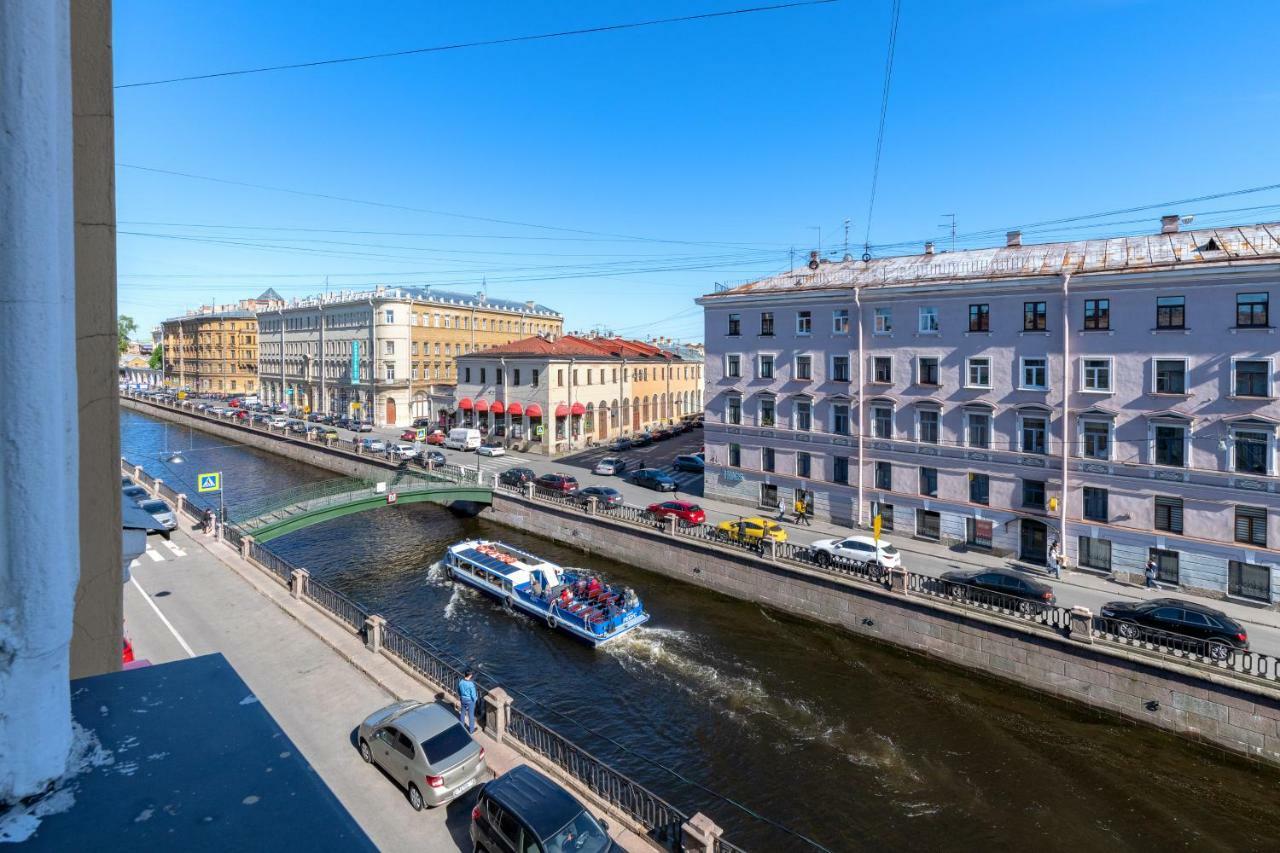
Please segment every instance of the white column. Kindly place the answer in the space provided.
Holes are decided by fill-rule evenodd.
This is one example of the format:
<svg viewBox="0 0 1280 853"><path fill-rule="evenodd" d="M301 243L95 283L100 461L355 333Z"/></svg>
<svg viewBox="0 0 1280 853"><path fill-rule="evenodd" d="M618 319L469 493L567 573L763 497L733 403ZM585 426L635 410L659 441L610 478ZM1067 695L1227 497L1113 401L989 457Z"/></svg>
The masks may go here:
<svg viewBox="0 0 1280 853"><path fill-rule="evenodd" d="M40 418L13 418L0 442L0 683L0 696L6 697L0 715L0 804L37 793L65 771L71 743L69 674L74 598L79 572L79 497L74 467L79 455L75 321L70 23L68 3L45 0L5 0L0 3L0 305L0 363L40 365ZM32 393L31 376L23 370L0 371L0 393L8 400L27 399Z"/></svg>

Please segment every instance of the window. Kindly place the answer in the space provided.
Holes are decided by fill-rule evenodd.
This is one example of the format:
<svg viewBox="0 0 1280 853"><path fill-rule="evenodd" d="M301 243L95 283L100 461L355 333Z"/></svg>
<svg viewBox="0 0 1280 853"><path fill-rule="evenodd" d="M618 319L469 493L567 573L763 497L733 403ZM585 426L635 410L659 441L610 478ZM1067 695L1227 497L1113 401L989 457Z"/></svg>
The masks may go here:
<svg viewBox="0 0 1280 853"><path fill-rule="evenodd" d="M990 486L989 474L969 473L969 499L971 503L985 505L989 505L989 484Z"/></svg>
<svg viewBox="0 0 1280 853"><path fill-rule="evenodd" d="M521 370L518 368L513 368L513 385L519 386L521 383Z"/></svg>
<svg viewBox="0 0 1280 853"><path fill-rule="evenodd" d="M1154 464L1176 467L1185 467L1185 442L1186 428L1182 426L1166 425L1156 425L1153 430L1154 450Z"/></svg>
<svg viewBox="0 0 1280 853"><path fill-rule="evenodd" d="M833 334L847 334L849 330L849 311L846 309L837 309L833 311L833 323L832 328Z"/></svg>
<svg viewBox="0 0 1280 853"><path fill-rule="evenodd" d="M1156 329L1185 329L1185 297L1181 296L1157 297Z"/></svg>
<svg viewBox="0 0 1280 853"><path fill-rule="evenodd" d="M849 406L845 404L835 404L832 408L832 430L835 434L844 435L848 435L850 431Z"/></svg>
<svg viewBox="0 0 1280 853"><path fill-rule="evenodd" d="M876 461L874 469L874 488L885 490L892 490L892 467L891 463L882 461Z"/></svg>
<svg viewBox="0 0 1280 853"><path fill-rule="evenodd" d="M394 311L391 309L387 309L385 312L385 323L394 323Z"/></svg>
<svg viewBox="0 0 1280 853"><path fill-rule="evenodd" d="M1041 331L1047 329L1047 302L1024 302L1024 330L1031 331Z"/></svg>
<svg viewBox="0 0 1280 853"><path fill-rule="evenodd" d="M1231 560L1228 566L1228 594L1245 598L1266 602L1270 602L1270 567Z"/></svg>
<svg viewBox="0 0 1280 853"><path fill-rule="evenodd" d="M801 451L796 454L796 474L801 477L806 478L811 477L811 455L807 452Z"/></svg>
<svg viewBox="0 0 1280 853"><path fill-rule="evenodd" d="M1155 392L1162 394L1177 394L1181 395L1186 393L1186 359L1157 359L1154 364L1155 386Z"/></svg>
<svg viewBox="0 0 1280 853"><path fill-rule="evenodd" d="M833 468L833 481L837 483L847 484L849 480L849 458L845 456L835 456Z"/></svg>
<svg viewBox="0 0 1280 853"><path fill-rule="evenodd" d="M557 369L557 387L564 387L564 369ZM483 370L482 373L482 377L481 381L483 382Z"/></svg>
<svg viewBox="0 0 1280 853"><path fill-rule="evenodd" d="M875 334L890 334L893 328L892 315L892 309L887 307L874 309L874 325L873 329Z"/></svg>
<svg viewBox="0 0 1280 853"><path fill-rule="evenodd" d="M982 332L989 331L989 304L973 304L969 305L969 332Z"/></svg>
<svg viewBox="0 0 1280 853"><path fill-rule="evenodd" d="M728 447L728 463L730 467L741 467L741 445L736 443L731 443Z"/></svg>
<svg viewBox="0 0 1280 853"><path fill-rule="evenodd" d="M967 445L976 448L989 448L991 436L991 416L985 412L967 412L966 417Z"/></svg>
<svg viewBox="0 0 1280 853"><path fill-rule="evenodd" d="M939 378L939 359L936 357L918 357L917 362L917 383L923 385L931 385L935 386L940 385Z"/></svg>
<svg viewBox="0 0 1280 853"><path fill-rule="evenodd" d="M531 369L531 386L538 387L539 383L539 379L540 371L537 369Z"/></svg>
<svg viewBox="0 0 1280 853"><path fill-rule="evenodd" d="M1179 580L1179 552L1155 548L1149 548L1149 557L1156 561L1156 580L1162 582L1178 586Z"/></svg>
<svg viewBox="0 0 1280 853"><path fill-rule="evenodd" d="M812 403L808 400L797 400L794 405L794 423L793 428L800 431L809 431L812 427Z"/></svg>
<svg viewBox="0 0 1280 853"><path fill-rule="evenodd" d="M980 548L989 549L993 548L993 534L994 526L992 521L973 518L967 518L966 523L966 544Z"/></svg>
<svg viewBox="0 0 1280 853"><path fill-rule="evenodd" d="M919 493L924 496L929 497L937 497L938 484L938 473L936 468L930 467L919 467Z"/></svg>
<svg viewBox="0 0 1280 853"><path fill-rule="evenodd" d="M774 356L763 354L759 356L758 367L758 374L761 379L772 379L774 376Z"/></svg>
<svg viewBox="0 0 1280 853"><path fill-rule="evenodd" d="M726 376L732 378L737 378L741 376L741 359L740 355L734 354L726 355Z"/></svg>
<svg viewBox="0 0 1280 853"><path fill-rule="evenodd" d="M894 528L894 507L890 504L879 502L871 502L871 514L873 518L879 516L881 520L881 526L883 531L892 531Z"/></svg>
<svg viewBox="0 0 1280 853"><path fill-rule="evenodd" d="M986 357L967 359L967 388L991 388L990 359Z"/></svg>
<svg viewBox="0 0 1280 853"><path fill-rule="evenodd" d="M1183 533L1183 502L1181 498L1167 497L1155 497L1154 502L1154 527L1158 530L1179 534Z"/></svg>
<svg viewBox="0 0 1280 853"><path fill-rule="evenodd" d="M1235 507L1235 541L1244 544L1266 547L1267 541L1267 512L1265 508L1260 507L1239 506Z"/></svg>
<svg viewBox="0 0 1280 853"><path fill-rule="evenodd" d="M1236 295L1236 323L1237 327L1248 328L1265 327L1269 326L1268 309L1269 294L1265 293L1245 293Z"/></svg>
<svg viewBox="0 0 1280 853"><path fill-rule="evenodd" d="M874 406L872 410L873 433L876 438L883 438L887 439L893 437L893 428L892 424L893 416L893 412L891 408L886 406Z"/></svg>
<svg viewBox="0 0 1280 853"><path fill-rule="evenodd" d="M464 380L467 384L471 382L471 367L464 367Z"/></svg>
<svg viewBox="0 0 1280 853"><path fill-rule="evenodd" d="M918 509L916 513L916 534L923 538L935 540L940 539L940 512Z"/></svg>
<svg viewBox="0 0 1280 853"><path fill-rule="evenodd" d="M808 355L798 355L795 361L795 378L798 380L810 380L812 377L812 356Z"/></svg>
<svg viewBox="0 0 1280 853"><path fill-rule="evenodd" d="M1234 395L1238 397L1260 397L1265 398L1271 396L1270 384L1271 362L1267 360L1240 359L1233 362L1235 376L1233 381Z"/></svg>
<svg viewBox="0 0 1280 853"><path fill-rule="evenodd" d="M1082 390L1101 393L1108 393L1112 391L1112 360L1110 356L1105 358L1087 358L1082 360Z"/></svg>
<svg viewBox="0 0 1280 853"><path fill-rule="evenodd" d="M1237 430L1233 432L1233 468L1236 472L1267 475L1268 471L1268 435L1265 431Z"/></svg>
<svg viewBox="0 0 1280 853"><path fill-rule="evenodd" d="M831 380L839 382L846 382L850 381L849 356L833 356L832 361Z"/></svg>
<svg viewBox="0 0 1280 853"><path fill-rule="evenodd" d="M1047 357L1029 357L1021 359L1022 390L1047 390L1048 386L1047 375Z"/></svg>
<svg viewBox="0 0 1280 853"><path fill-rule="evenodd" d="M1092 538L1081 535L1078 540L1079 544L1078 553L1078 564L1083 567L1111 572L1111 544L1109 540Z"/></svg>
<svg viewBox="0 0 1280 853"><path fill-rule="evenodd" d="M1109 299L1086 299L1084 306L1084 312L1083 329L1088 330L1109 330Z"/></svg>
<svg viewBox="0 0 1280 853"><path fill-rule="evenodd" d="M1083 457L1098 459L1110 459L1110 435L1111 427L1109 422L1101 421L1086 421L1081 424Z"/></svg>
<svg viewBox="0 0 1280 853"><path fill-rule="evenodd" d="M384 365L384 378L389 381L395 381L395 366L394 362L386 362Z"/></svg>
<svg viewBox="0 0 1280 853"><path fill-rule="evenodd" d="M762 312L760 316L760 336L774 336L774 316L772 312Z"/></svg>
<svg viewBox="0 0 1280 853"><path fill-rule="evenodd" d="M918 313L918 332L928 334L939 332L938 314L936 307L920 307Z"/></svg>
<svg viewBox="0 0 1280 853"><path fill-rule="evenodd" d="M727 401L727 413L726 418L728 423L737 425L741 423L741 399L736 396L730 396Z"/></svg>
<svg viewBox="0 0 1280 853"><path fill-rule="evenodd" d="M759 402L759 426L775 426L775 401L770 398L762 398Z"/></svg>
<svg viewBox="0 0 1280 853"><path fill-rule="evenodd" d="M741 318L740 314L728 314L727 329L726 336L740 336L741 332Z"/></svg>
<svg viewBox="0 0 1280 853"><path fill-rule="evenodd" d="M812 311L798 311L796 318L796 335L810 335L812 332Z"/></svg>
<svg viewBox="0 0 1280 853"><path fill-rule="evenodd" d="M873 382L887 384L892 382L892 358L885 356L873 357Z"/></svg>
<svg viewBox="0 0 1280 853"><path fill-rule="evenodd" d="M775 449L772 447L764 447L762 450L762 470L772 473L775 469Z"/></svg>
<svg viewBox="0 0 1280 853"><path fill-rule="evenodd" d="M1107 489L1092 487L1083 487L1083 517L1088 520L1105 522L1109 519L1108 504L1109 493Z"/></svg>
<svg viewBox="0 0 1280 853"><path fill-rule="evenodd" d="M923 443L939 444L939 432L940 412L933 410L922 410L918 412L917 433L917 440Z"/></svg>
<svg viewBox="0 0 1280 853"><path fill-rule="evenodd" d="M1047 454L1047 421L1045 417L1024 415L1021 420L1021 449L1023 453Z"/></svg>

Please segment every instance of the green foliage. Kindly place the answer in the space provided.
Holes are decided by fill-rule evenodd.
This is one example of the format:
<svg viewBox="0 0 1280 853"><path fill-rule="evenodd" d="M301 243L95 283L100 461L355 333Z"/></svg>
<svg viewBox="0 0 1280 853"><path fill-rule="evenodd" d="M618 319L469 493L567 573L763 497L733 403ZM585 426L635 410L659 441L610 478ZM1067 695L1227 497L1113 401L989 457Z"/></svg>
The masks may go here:
<svg viewBox="0 0 1280 853"><path fill-rule="evenodd" d="M149 367L154 370L158 370L162 368L163 364L163 344L156 344L150 356Z"/></svg>
<svg viewBox="0 0 1280 853"><path fill-rule="evenodd" d="M119 315L118 320L118 351L121 355L127 351L130 339L133 334L137 329L137 325L133 318L126 315Z"/></svg>

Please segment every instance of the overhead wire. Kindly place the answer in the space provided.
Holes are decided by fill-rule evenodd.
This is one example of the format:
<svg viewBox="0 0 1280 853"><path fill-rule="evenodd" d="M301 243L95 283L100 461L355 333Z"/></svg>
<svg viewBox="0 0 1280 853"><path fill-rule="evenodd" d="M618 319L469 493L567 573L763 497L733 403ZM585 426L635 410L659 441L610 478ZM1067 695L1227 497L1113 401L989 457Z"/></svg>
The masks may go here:
<svg viewBox="0 0 1280 853"><path fill-rule="evenodd" d="M897 37L901 8L901 0L893 0L890 23L890 27L880 108L876 144L873 165L864 243L864 258L870 251L870 238L873 220L874 209L878 186L878 180L891 91Z"/></svg>

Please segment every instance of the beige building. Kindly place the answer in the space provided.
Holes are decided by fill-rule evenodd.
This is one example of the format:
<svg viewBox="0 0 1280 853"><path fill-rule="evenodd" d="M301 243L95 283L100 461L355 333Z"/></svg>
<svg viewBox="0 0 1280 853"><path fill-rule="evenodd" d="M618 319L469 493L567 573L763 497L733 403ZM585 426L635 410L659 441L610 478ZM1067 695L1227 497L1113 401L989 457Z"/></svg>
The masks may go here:
<svg viewBox="0 0 1280 853"><path fill-rule="evenodd" d="M243 300L233 305L202 306L183 316L165 320L162 324L164 375L166 385L201 393L230 394L256 393L258 389L258 323L256 313L284 304L278 294L269 289L256 299Z"/></svg>

